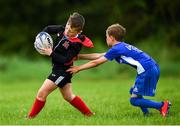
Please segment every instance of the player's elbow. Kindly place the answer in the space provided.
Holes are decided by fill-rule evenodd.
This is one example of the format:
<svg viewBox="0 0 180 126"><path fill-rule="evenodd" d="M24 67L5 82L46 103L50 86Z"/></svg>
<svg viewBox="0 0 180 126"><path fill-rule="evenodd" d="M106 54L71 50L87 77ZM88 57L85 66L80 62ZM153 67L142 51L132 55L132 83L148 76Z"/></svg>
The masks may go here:
<svg viewBox="0 0 180 126"><path fill-rule="evenodd" d="M101 57L101 54L95 54L95 58L93 59L97 59Z"/></svg>
<svg viewBox="0 0 180 126"><path fill-rule="evenodd" d="M100 65L98 61L94 60L96 61L92 61L91 63L93 67L98 67L96 66Z"/></svg>
<svg viewBox="0 0 180 126"><path fill-rule="evenodd" d="M94 60L99 58L103 56L101 53L98 53L94 54L92 59L94 59Z"/></svg>

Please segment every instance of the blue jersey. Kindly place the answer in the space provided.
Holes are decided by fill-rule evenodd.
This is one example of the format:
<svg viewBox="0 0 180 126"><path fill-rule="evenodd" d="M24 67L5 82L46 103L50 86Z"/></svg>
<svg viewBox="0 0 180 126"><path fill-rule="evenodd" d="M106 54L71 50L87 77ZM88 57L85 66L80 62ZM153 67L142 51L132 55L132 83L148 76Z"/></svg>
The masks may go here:
<svg viewBox="0 0 180 126"><path fill-rule="evenodd" d="M105 55L105 59L106 58L111 61L115 59L118 63L122 63L127 64L135 68L136 68L138 74L140 74L144 72L149 68L152 66L154 66L156 63L149 55L135 47L131 45L124 42L121 42L111 47Z"/></svg>

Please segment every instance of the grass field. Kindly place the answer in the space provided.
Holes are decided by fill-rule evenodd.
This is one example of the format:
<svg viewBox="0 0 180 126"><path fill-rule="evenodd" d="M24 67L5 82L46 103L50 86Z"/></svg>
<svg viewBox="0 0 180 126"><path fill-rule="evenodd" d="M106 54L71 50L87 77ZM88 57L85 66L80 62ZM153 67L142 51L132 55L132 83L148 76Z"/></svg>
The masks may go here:
<svg viewBox="0 0 180 126"><path fill-rule="evenodd" d="M58 90L49 95L45 107L37 117L37 118L30 120L26 120L25 117L31 107L38 89L43 81L43 78L35 79L20 80L16 79L10 83L8 80L0 80L0 124L15 125L26 125L24 124L32 125L36 124L37 125L41 124L45 125L68 124L84 124L94 124L101 125L106 124L110 125L123 124L132 124L141 125L139 124L159 125L180 124L180 92L179 94L180 80L177 78L161 78L158 85L157 90L156 97L150 99L161 101L166 98L171 100L172 106L170 113L168 117L164 118L159 114L159 111L150 109L152 114L147 117L143 116L139 108L132 107L129 102L129 88L133 82L133 78L124 77L113 79L108 79L100 78L99 80L93 79L78 79L78 77L73 80L73 90L75 94L79 95L96 114L95 116L91 117L85 117L64 100Z"/></svg>

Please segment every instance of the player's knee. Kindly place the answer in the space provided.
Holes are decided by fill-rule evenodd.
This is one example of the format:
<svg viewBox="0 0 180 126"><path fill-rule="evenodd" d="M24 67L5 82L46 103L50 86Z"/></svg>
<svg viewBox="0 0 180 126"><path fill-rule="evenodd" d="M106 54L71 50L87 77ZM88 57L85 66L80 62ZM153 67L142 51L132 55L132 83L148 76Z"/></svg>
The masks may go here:
<svg viewBox="0 0 180 126"><path fill-rule="evenodd" d="M63 95L64 100L68 101L69 103L70 100L70 96L66 95Z"/></svg>
<svg viewBox="0 0 180 126"><path fill-rule="evenodd" d="M63 96L64 100L66 100L67 102L68 98L68 97L64 95Z"/></svg>
<svg viewBox="0 0 180 126"><path fill-rule="evenodd" d="M73 100L74 96L75 95L63 95L63 97L66 101L71 102Z"/></svg>
<svg viewBox="0 0 180 126"><path fill-rule="evenodd" d="M137 98L132 97L131 99L130 97L130 101L131 105L136 106L137 106L136 102Z"/></svg>
<svg viewBox="0 0 180 126"><path fill-rule="evenodd" d="M47 93L44 91L39 91L37 94L37 98L40 100L45 101L47 96Z"/></svg>

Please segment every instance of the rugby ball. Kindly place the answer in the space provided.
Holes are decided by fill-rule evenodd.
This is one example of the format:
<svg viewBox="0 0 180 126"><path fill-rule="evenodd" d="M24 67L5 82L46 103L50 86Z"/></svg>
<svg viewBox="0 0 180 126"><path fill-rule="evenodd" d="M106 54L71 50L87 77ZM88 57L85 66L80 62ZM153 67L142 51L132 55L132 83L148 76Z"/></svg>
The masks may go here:
<svg viewBox="0 0 180 126"><path fill-rule="evenodd" d="M53 41L51 36L46 32L42 32L38 33L38 34L35 39L34 46L37 51L41 54L43 54L42 49L45 48L53 48Z"/></svg>

